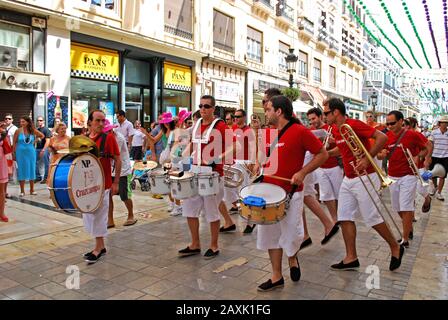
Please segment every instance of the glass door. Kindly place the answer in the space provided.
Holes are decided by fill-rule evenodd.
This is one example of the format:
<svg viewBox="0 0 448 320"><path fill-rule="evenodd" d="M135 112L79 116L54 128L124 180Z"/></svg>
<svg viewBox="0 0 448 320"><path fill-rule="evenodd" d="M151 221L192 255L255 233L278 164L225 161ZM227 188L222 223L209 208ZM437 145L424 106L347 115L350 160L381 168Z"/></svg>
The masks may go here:
<svg viewBox="0 0 448 320"><path fill-rule="evenodd" d="M142 89L139 87L134 87L126 86L125 93L125 105L126 117L129 121L133 123L137 120L141 120L143 114L143 108Z"/></svg>

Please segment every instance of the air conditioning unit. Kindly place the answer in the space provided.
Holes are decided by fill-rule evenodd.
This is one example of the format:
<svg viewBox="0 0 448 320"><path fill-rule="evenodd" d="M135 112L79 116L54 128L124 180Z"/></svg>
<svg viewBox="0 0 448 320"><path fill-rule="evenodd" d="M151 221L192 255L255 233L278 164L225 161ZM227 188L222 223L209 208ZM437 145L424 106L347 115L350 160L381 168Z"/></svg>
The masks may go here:
<svg viewBox="0 0 448 320"><path fill-rule="evenodd" d="M17 56L17 48L13 47L4 46L0 46L0 67L13 68L17 68L18 61Z"/></svg>

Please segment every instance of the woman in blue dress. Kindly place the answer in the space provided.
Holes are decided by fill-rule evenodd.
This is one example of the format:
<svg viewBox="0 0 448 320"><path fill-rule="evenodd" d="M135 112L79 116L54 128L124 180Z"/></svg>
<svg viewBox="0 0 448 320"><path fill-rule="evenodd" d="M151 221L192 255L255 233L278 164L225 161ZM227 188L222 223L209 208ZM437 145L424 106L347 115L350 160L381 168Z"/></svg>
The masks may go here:
<svg viewBox="0 0 448 320"><path fill-rule="evenodd" d="M36 157L35 144L36 138L40 139L44 138L44 135L36 129L30 117L26 116L20 117L20 128L15 132L13 140L13 157L17 164L17 174L21 191L20 195L22 198L25 194L25 181L30 181L30 195L37 195L34 191L34 186L36 162Z"/></svg>

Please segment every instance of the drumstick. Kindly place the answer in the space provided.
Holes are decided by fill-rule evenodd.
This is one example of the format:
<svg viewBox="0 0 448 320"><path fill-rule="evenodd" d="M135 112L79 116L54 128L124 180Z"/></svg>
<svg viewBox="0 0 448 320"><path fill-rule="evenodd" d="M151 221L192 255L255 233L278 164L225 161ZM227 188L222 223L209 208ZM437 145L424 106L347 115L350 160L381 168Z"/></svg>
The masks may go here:
<svg viewBox="0 0 448 320"><path fill-rule="evenodd" d="M291 179L289 179L273 175L264 175L265 177L269 177L274 179L281 180L287 182L291 182Z"/></svg>

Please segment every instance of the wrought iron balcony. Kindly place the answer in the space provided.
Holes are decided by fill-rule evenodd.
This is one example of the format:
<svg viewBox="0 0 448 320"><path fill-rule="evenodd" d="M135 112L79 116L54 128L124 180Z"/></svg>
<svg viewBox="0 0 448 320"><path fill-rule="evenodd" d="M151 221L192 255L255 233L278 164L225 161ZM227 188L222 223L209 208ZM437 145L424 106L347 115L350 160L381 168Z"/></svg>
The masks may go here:
<svg viewBox="0 0 448 320"><path fill-rule="evenodd" d="M295 21L294 20L294 9L286 4L280 4L280 1L277 5L276 10L276 15L280 17L283 17L287 19L291 22Z"/></svg>
<svg viewBox="0 0 448 320"><path fill-rule="evenodd" d="M305 17L299 17L298 22L298 27L300 31L305 31L312 35L314 34L314 23L307 18Z"/></svg>
<svg viewBox="0 0 448 320"><path fill-rule="evenodd" d="M274 8L271 4L270 0L254 0L254 3L261 3L272 9L274 9Z"/></svg>
<svg viewBox="0 0 448 320"><path fill-rule="evenodd" d="M165 24L164 28L165 32L181 37L186 39L191 40L193 39L193 34L190 32L183 30L177 28L169 25Z"/></svg>

